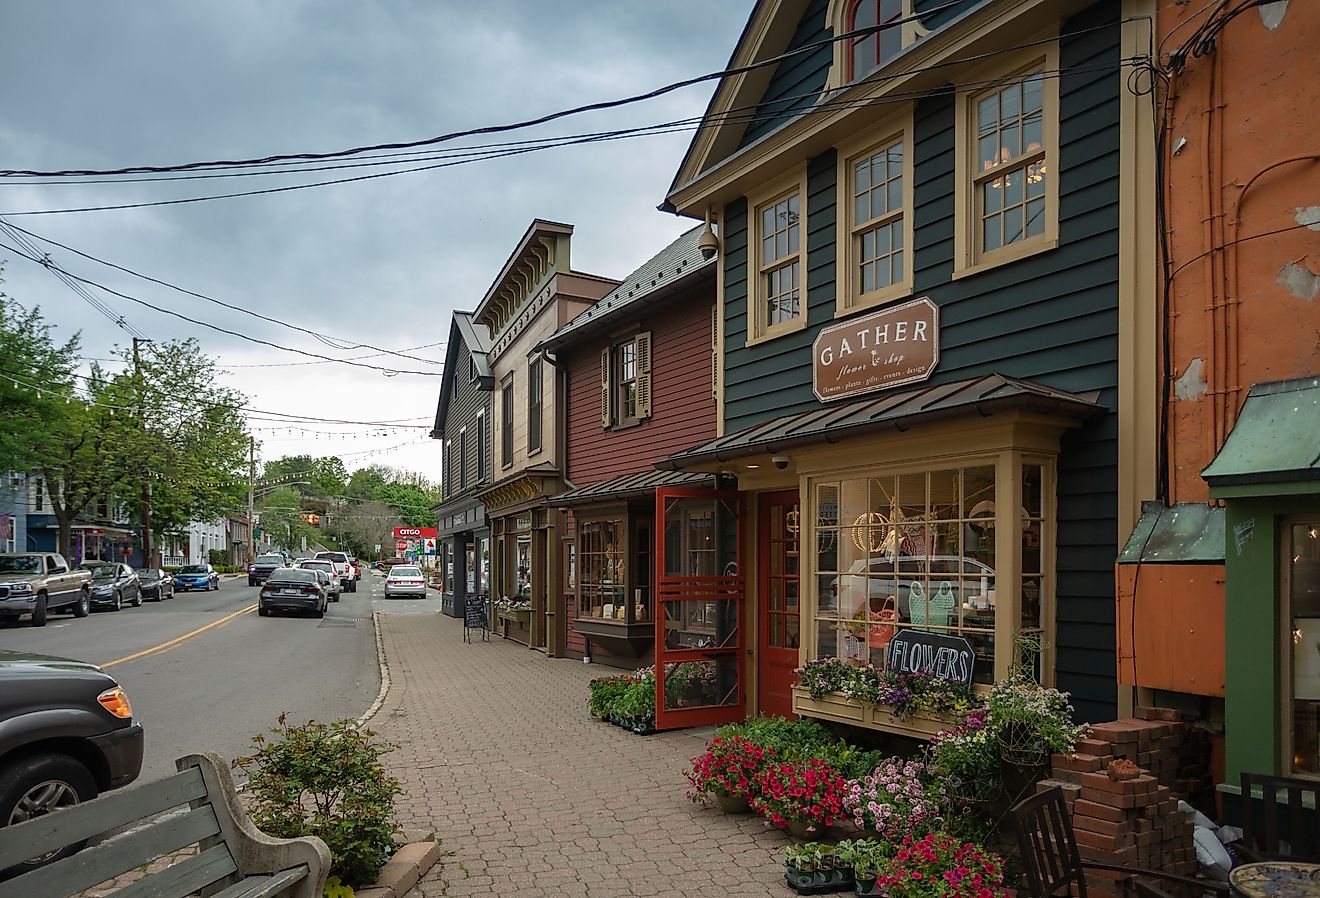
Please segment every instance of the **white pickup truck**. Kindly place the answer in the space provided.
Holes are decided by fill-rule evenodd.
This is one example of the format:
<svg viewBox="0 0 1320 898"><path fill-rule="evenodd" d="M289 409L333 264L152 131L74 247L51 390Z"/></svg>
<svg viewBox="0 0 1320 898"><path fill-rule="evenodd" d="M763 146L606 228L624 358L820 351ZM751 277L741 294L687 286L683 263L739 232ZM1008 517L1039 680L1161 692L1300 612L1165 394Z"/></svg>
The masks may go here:
<svg viewBox="0 0 1320 898"><path fill-rule="evenodd" d="M90 584L92 575L90 571L71 568L63 556L54 553L29 552L25 553L0 553L0 619L15 620L24 615L30 615L32 627L45 627L48 614L57 611L72 613L76 617L86 617L90 610Z"/></svg>

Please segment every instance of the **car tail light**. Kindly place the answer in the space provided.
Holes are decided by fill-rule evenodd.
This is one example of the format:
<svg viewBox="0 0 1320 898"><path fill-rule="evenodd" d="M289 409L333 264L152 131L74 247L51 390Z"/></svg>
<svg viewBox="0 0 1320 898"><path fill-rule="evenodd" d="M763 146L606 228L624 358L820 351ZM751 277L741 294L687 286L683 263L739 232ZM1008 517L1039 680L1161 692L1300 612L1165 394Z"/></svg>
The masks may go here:
<svg viewBox="0 0 1320 898"><path fill-rule="evenodd" d="M116 686L101 693L97 696L98 702L115 717L122 719L130 719L132 715L131 703L121 687Z"/></svg>
<svg viewBox="0 0 1320 898"><path fill-rule="evenodd" d="M313 586L305 586L303 589L304 593L310 595L317 595L319 592L319 587Z"/></svg>

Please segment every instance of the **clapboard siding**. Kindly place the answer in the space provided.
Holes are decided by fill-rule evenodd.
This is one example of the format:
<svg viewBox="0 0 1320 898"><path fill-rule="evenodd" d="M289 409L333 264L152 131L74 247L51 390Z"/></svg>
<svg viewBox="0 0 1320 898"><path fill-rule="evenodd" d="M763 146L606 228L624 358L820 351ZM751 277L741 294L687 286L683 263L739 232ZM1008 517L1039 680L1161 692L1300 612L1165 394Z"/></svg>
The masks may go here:
<svg viewBox="0 0 1320 898"><path fill-rule="evenodd" d="M810 51L792 56L779 63L757 108L754 118L745 131L740 146L749 145L774 130L802 110L811 106L824 88L833 56L829 43ZM828 40L831 35L827 20L828 0L812 0L802 18L786 52Z"/></svg>
<svg viewBox="0 0 1320 898"><path fill-rule="evenodd" d="M450 339L459 341L459 348L454 359L455 368L447 417L443 428L447 450L453 453L444 469L454 480L445 493L446 500L471 494L477 484L478 468L476 438L476 420L479 413L485 412L486 430L484 445L480 450L485 456L485 469L489 481L491 468L491 392L479 389L478 384L469 379L469 350L456 329L452 329ZM465 480L460 481L459 466L459 434L465 427L468 435L468 454ZM465 488L459 489L459 482L466 483Z"/></svg>
<svg viewBox="0 0 1320 898"><path fill-rule="evenodd" d="M914 108L914 294L930 296L941 308L941 362L930 383L945 383L995 371L1075 392L1098 391L1100 404L1110 411L1063 435L1058 468L1056 671L1060 687L1072 692L1079 717L1090 721L1113 717L1115 690L1113 563L1117 553L1117 439L1119 98L1124 86L1119 61L1117 11L1101 2L1061 26L1060 55L1059 247L1017 262L954 281L955 102L951 90L939 91L917 101ZM821 407L811 392L810 345L821 327L833 322L835 303L835 154L831 151L808 161L807 223L807 326L804 331L751 347L746 347L748 210L744 200L724 208L725 430L735 432L777 416Z"/></svg>
<svg viewBox="0 0 1320 898"><path fill-rule="evenodd" d="M649 307L633 322L652 334L652 417L634 427L610 431L601 427L599 356L609 341L604 337L587 338L558 353L567 365L569 384L568 421L568 478L575 487L587 486L622 475L650 470L656 460L715 437L716 411L712 393L711 354L711 314L715 295L714 270L709 268L710 276L702 279L697 286L661 305ZM629 321L618 321L619 328L629 328Z"/></svg>

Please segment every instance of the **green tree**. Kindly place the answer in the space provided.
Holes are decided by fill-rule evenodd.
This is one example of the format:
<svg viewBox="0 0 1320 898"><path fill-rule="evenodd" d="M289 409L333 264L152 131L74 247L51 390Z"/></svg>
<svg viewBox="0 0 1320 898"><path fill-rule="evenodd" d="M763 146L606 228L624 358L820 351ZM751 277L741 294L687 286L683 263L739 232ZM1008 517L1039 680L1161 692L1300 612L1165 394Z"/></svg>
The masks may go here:
<svg viewBox="0 0 1320 898"><path fill-rule="evenodd" d="M64 424L65 415L72 410L79 341L77 334L62 344L53 337L51 327L43 318L39 309L29 310L0 292L0 471L25 472L33 470Z"/></svg>

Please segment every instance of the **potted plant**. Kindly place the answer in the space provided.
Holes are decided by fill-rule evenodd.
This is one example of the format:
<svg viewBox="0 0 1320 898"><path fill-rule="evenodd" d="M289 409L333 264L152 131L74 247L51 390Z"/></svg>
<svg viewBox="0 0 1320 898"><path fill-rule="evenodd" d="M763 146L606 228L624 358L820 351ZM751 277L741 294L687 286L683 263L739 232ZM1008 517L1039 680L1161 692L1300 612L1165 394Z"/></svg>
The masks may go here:
<svg viewBox="0 0 1320 898"><path fill-rule="evenodd" d="M1005 895L1002 860L992 852L984 851L973 843L962 841L948 832L933 832L920 839L905 839L894 856L878 874L875 888L889 898L1001 898Z"/></svg>
<svg viewBox="0 0 1320 898"><path fill-rule="evenodd" d="M1036 683L1026 673L1018 672L994 686L988 699L987 727L997 739L1005 782L1016 792L1023 790L1036 780L1048 763L1051 753L1071 754L1077 740L1084 737L1090 729L1085 725L1076 725L1072 723L1073 710L1068 694Z"/></svg>
<svg viewBox="0 0 1320 898"><path fill-rule="evenodd" d="M796 890L810 889L817 885L817 875L819 856L815 842L801 845L788 845L782 850L785 863L785 877L788 885Z"/></svg>
<svg viewBox="0 0 1320 898"><path fill-rule="evenodd" d="M846 783L838 773L821 759L768 764L755 778L750 804L774 826L786 829L793 838L803 839L811 832L822 832L842 815Z"/></svg>
<svg viewBox="0 0 1320 898"><path fill-rule="evenodd" d="M944 782L950 796L966 803L992 801L1000 791L1000 761L998 740L989 728L989 712L983 709L970 713L960 725L936 735L930 743L928 768Z"/></svg>
<svg viewBox="0 0 1320 898"><path fill-rule="evenodd" d="M855 893L860 896L876 896L880 894L877 887L877 880L881 867L888 859L892 853L888 843L867 839L863 839L852 842L848 853L852 867Z"/></svg>
<svg viewBox="0 0 1320 898"><path fill-rule="evenodd" d="M753 793L755 776L774 758L774 753L762 748L747 738L736 736L717 737L708 742L705 752L691 759L691 768L685 775L693 787L688 796L692 801L703 802L710 797L725 813L746 813L750 811L749 801Z"/></svg>
<svg viewBox="0 0 1320 898"><path fill-rule="evenodd" d="M869 774L848 782L844 800L844 810L858 827L866 830L881 840L896 843L909 836L920 837L942 825L948 797L943 785L937 781L931 783L924 763L894 757L885 760Z"/></svg>

